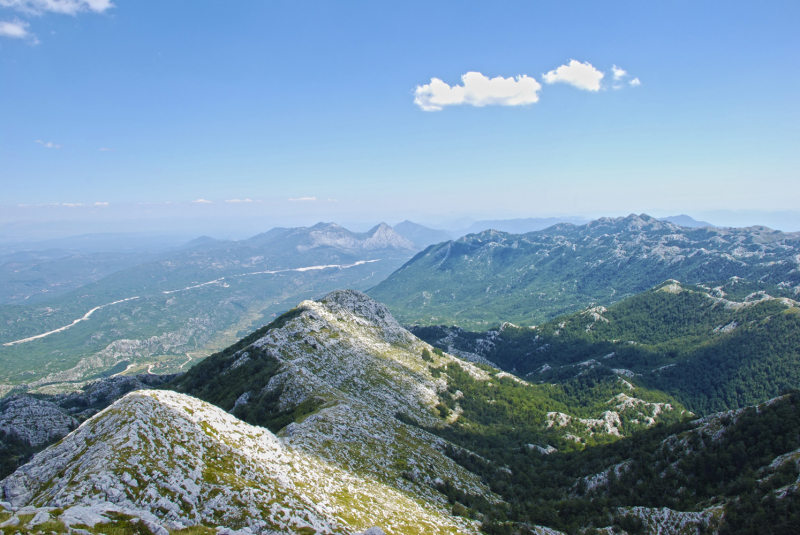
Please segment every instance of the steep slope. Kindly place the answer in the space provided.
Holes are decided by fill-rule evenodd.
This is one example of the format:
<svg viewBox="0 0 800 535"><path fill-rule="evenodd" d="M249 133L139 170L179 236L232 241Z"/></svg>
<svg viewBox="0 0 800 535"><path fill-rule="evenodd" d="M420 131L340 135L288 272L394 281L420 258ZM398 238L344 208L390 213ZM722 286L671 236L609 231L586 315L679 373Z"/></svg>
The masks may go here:
<svg viewBox="0 0 800 535"><path fill-rule="evenodd" d="M181 392L143 390L131 393L90 419L63 440L40 453L0 484L13 507L29 506L6 521L22 526L41 513L68 520L78 515L101 515L111 523L140 520L154 532L199 524L268 533L355 533L376 525L388 533L535 533L555 535L553 530L536 526L574 527L538 513L520 496L543 495L542 505L551 513L557 501L571 500L570 489L602 462L587 465L582 459L604 444L627 443L623 437L664 430L664 426L690 417L674 399L598 369L587 369L568 384L533 384L484 364L473 364L431 347L402 328L385 306L356 291L342 289L315 301L306 301L229 348L202 361L167 386ZM615 510L608 522L631 515ZM556 475L545 457L563 470ZM548 482L534 471L544 467ZM574 520L569 509L557 515ZM693 526L707 517L698 513Z"/></svg>
<svg viewBox="0 0 800 535"><path fill-rule="evenodd" d="M185 370L195 361L229 345L238 338L269 321L298 302L344 286L365 289L377 283L410 258L417 249L413 244L382 223L366 233L353 233L333 223L321 223L308 228L276 229L241 242L208 240L160 256L158 260L120 271L65 295L34 306L0 306L0 395L24 383L40 392L73 387L73 383L126 371L130 373L171 373Z"/></svg>
<svg viewBox="0 0 800 535"><path fill-rule="evenodd" d="M141 391L132 393L88 421L60 443L37 455L33 461L2 482L3 498L15 507L25 506L65 508L81 504L99 510L110 505L146 518L153 515L159 525L174 529L199 524L240 529L245 527L259 533L288 533L353 534L378 525L390 533L409 534L477 533L470 522L450 516L439 507L422 501L410 493L399 492L369 477L356 477L298 449L286 446L268 430L248 425L216 407L185 395L166 391Z"/></svg>
<svg viewBox="0 0 800 535"><path fill-rule="evenodd" d="M447 324L472 329L490 328L503 321L533 325L596 303L606 306L639 292L644 291L667 279L676 279L689 284L725 285L725 291L738 298L756 291L768 291L772 296L794 297L800 292L800 234L775 231L762 227L739 229L706 228L690 229L643 215L623 218L602 218L582 226L560 224L541 231L518 235L487 231L427 248L368 293L387 305L401 322L426 325Z"/></svg>
<svg viewBox="0 0 800 535"><path fill-rule="evenodd" d="M174 388L215 404L250 423L267 426L276 431L290 444L323 457L328 461L357 474L369 474L397 488L415 489L434 501L442 496L431 488L431 482L448 480L468 494L488 497L486 489L475 477L458 467L442 453L444 443L439 438L395 419L399 411L431 426L443 425L436 407L445 383L432 377L426 362L419 357L427 346L400 326L382 305L355 291L336 291L319 301L306 301L274 322L225 351L201 362L176 381ZM414 484L403 477L403 473L415 467L420 471L420 483ZM445 363L453 358L436 356ZM473 373L489 376L472 367Z"/></svg>
<svg viewBox="0 0 800 535"><path fill-rule="evenodd" d="M438 327L416 327L411 329L417 336L451 353L484 358L531 381L560 382L592 369L613 371L631 382L670 393L692 411L702 414L720 410L735 409L767 400L787 389L800 386L800 304L788 298L774 298L762 292L753 294L740 301L727 299L721 289L702 288L670 281L609 307L593 306L533 328L504 324L498 329L482 333L471 333L458 328Z"/></svg>

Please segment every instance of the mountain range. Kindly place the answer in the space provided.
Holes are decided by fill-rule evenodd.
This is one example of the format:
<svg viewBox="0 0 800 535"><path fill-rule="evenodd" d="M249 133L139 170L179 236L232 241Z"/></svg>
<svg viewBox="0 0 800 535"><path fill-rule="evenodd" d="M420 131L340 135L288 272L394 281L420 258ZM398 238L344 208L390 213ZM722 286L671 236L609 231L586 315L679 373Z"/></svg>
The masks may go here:
<svg viewBox="0 0 800 535"><path fill-rule="evenodd" d="M386 304L402 323L427 325L446 324L479 330L507 321L528 326L537 324L595 303L606 306L652 287L668 279L720 288L728 294L743 297L753 292L766 291L777 297L794 297L800 292L800 233L786 233L761 227L730 229L708 227L692 229L642 214L619 218L602 218L581 226L563 223L540 231L523 234L512 234L491 230L428 247L368 293L376 299Z"/></svg>
<svg viewBox="0 0 800 535"><path fill-rule="evenodd" d="M406 220L392 227L394 230L414 243L420 250L430 245L451 240L453 236L448 232L423 226L408 220Z"/></svg>
<svg viewBox="0 0 800 535"><path fill-rule="evenodd" d="M453 238L459 238L469 234L474 234L483 232L487 230L494 230L516 234L521 234L541 230L562 223L568 223L578 225L586 224L590 221L581 217L547 217L545 218L525 218L475 221L467 227L462 229L451 231L450 233Z"/></svg>

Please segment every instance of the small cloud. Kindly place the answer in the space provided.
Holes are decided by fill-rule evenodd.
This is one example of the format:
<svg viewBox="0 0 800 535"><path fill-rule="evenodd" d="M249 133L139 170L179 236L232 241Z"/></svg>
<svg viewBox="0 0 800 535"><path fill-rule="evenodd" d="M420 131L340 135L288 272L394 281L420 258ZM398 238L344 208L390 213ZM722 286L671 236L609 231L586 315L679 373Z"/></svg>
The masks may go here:
<svg viewBox="0 0 800 535"><path fill-rule="evenodd" d="M589 91L599 91L600 87L600 81L605 75L596 69L588 62L582 63L576 60L570 60L569 65L563 65L543 75L543 79L547 84L560 83L567 83L581 89Z"/></svg>
<svg viewBox="0 0 800 535"><path fill-rule="evenodd" d="M52 148L59 149L63 147L64 146L57 144L55 144L51 142L45 142L41 140L35 140L36 143L40 144L44 147L50 149L54 149Z"/></svg>
<svg viewBox="0 0 800 535"><path fill-rule="evenodd" d="M115 150L116 149L103 147L98 150L101 152L114 152Z"/></svg>
<svg viewBox="0 0 800 535"><path fill-rule="evenodd" d="M249 199L233 199L225 200L226 203L249 203L258 202L260 201L255 201L248 198Z"/></svg>
<svg viewBox="0 0 800 535"><path fill-rule="evenodd" d="M29 23L18 19L15 19L11 21L0 21L0 37L5 37L17 39L28 39L34 44L39 43L35 36L28 31Z"/></svg>
<svg viewBox="0 0 800 535"><path fill-rule="evenodd" d="M628 75L627 71L614 65L612 67L612 71L614 80L620 80L624 77Z"/></svg>
<svg viewBox="0 0 800 535"><path fill-rule="evenodd" d="M628 83L632 86L640 86L641 84L641 82L638 78L638 77L633 79Z"/></svg>
<svg viewBox="0 0 800 535"><path fill-rule="evenodd" d="M524 75L506 78L501 77L489 78L479 72L468 72L461 77L463 86L451 86L437 78L432 78L430 84L417 86L415 90L415 104L425 111L440 111L445 106L465 104L480 107L491 105L516 106L536 103L539 99L538 92L542 87L535 79Z"/></svg>
<svg viewBox="0 0 800 535"><path fill-rule="evenodd" d="M304 202L317 201L316 197L300 197L298 198L289 198L288 200L292 202Z"/></svg>
<svg viewBox="0 0 800 535"><path fill-rule="evenodd" d="M210 204L213 202L208 200L202 199L197 199L193 201L191 201L192 203L205 204Z"/></svg>
<svg viewBox="0 0 800 535"><path fill-rule="evenodd" d="M83 11L89 11L97 13L102 13L111 8L115 7L113 3L109 0L0 0L0 7L9 8L32 15L40 15L47 12L74 15Z"/></svg>
<svg viewBox="0 0 800 535"><path fill-rule="evenodd" d="M96 202L95 201L94 206L109 206L109 203L107 202Z"/></svg>

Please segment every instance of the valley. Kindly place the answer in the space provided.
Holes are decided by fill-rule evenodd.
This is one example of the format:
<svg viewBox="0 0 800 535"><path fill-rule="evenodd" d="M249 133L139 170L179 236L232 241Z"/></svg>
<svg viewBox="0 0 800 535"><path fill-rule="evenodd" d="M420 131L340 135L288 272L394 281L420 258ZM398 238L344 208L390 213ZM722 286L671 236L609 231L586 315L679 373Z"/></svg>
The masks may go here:
<svg viewBox="0 0 800 535"><path fill-rule="evenodd" d="M182 369L189 353L200 359L225 346L302 300L342 287L366 289L384 278L412 255L416 246L384 225L358 235L334 224L322 224L306 229L276 229L241 242L202 240L197 245L164 255L158 260L117 272L59 297L33 305L1 305L0 315L0 391L8 392L20 385L49 392L75 388L77 383L122 371L168 373Z"/></svg>

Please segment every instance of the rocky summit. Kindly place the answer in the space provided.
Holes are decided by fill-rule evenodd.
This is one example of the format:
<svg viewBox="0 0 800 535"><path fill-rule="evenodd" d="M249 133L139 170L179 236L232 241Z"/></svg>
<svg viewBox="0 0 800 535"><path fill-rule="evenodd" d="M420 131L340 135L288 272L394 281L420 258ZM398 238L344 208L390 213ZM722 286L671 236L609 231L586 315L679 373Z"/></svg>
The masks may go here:
<svg viewBox="0 0 800 535"><path fill-rule="evenodd" d="M96 512L111 510L129 512L169 529L201 524L272 533L356 533L378 525L393 533L440 533L475 532L472 527L409 494L391 488L372 478L355 476L299 449L286 445L267 429L251 426L216 407L186 395L165 391L140 391L129 394L93 418L60 443L37 455L33 461L2 482L3 495L12 507L58 508L65 511L80 505Z"/></svg>
<svg viewBox="0 0 800 535"><path fill-rule="evenodd" d="M423 496L432 503L444 503L443 496L432 487L447 480L468 494L492 496L477 477L459 466L443 453L446 441L416 426L407 425L395 417L400 412L425 426L436 427L444 424L436 409L447 386L444 378L433 378L428 363L420 358L422 349L432 349L400 326L384 306L357 291L336 291L319 301L305 301L249 344L230 353L212 356L177 381L175 387L219 405L246 420L273 427L287 444L318 456L352 473L372 477L392 487ZM295 416L276 425L263 414L291 414ZM488 373L460 360L476 376L489 378ZM444 363L458 360L450 356L436 356L437 362ZM403 475L409 472L416 474L413 482Z"/></svg>

